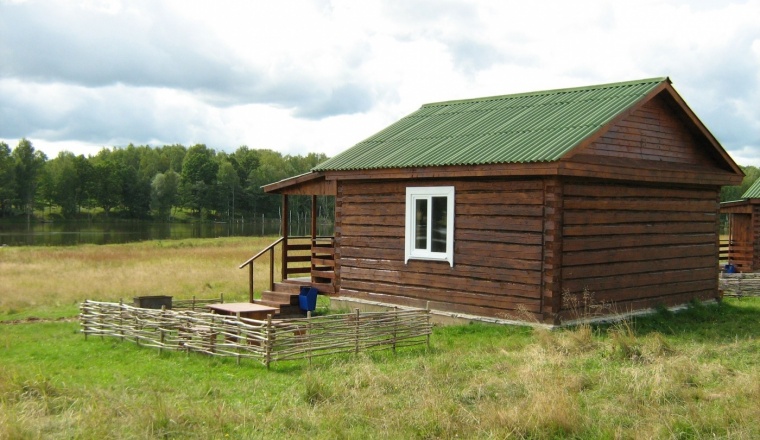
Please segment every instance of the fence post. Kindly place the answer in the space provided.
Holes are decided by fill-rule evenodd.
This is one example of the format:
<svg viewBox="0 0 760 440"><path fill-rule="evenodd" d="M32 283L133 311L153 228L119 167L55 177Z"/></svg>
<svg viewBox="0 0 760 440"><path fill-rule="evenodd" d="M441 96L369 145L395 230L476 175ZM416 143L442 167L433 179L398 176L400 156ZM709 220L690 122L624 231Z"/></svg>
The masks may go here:
<svg viewBox="0 0 760 440"><path fill-rule="evenodd" d="M211 325L209 331L209 350L212 354L216 352L215 346L216 332L215 334L216 328L216 322L215 315L211 315Z"/></svg>
<svg viewBox="0 0 760 440"><path fill-rule="evenodd" d="M122 343L124 340L124 331L123 318L124 310L123 305L123 301L120 297L119 304L119 330L121 335L120 340Z"/></svg>
<svg viewBox="0 0 760 440"><path fill-rule="evenodd" d="M271 353L273 340L272 325L272 315L268 313L267 318L267 327L265 345L265 364L267 369L270 369Z"/></svg>
<svg viewBox="0 0 760 440"><path fill-rule="evenodd" d="M165 317L166 306L162 304L161 309L161 313L159 321L158 320L159 325L160 339L159 354L162 354L165 341L165 332L163 326L163 324Z"/></svg>
<svg viewBox="0 0 760 440"><path fill-rule="evenodd" d="M103 320L104 320L103 316L104 314L102 309L99 309L99 311L97 319L97 333L100 334L102 340L103 338L103 332L104 324Z"/></svg>
<svg viewBox="0 0 760 440"><path fill-rule="evenodd" d="M426 339L427 349L431 348L430 347L430 339L432 328L431 330L430 321L430 303L428 300L426 303L426 314L427 332Z"/></svg>
<svg viewBox="0 0 760 440"><path fill-rule="evenodd" d="M139 319L136 315L143 312L139 311L136 311L133 316L134 320L134 325L132 328L134 335L136 343L139 347L140 343L140 332ZM143 310L141 309L136 309L139 310Z"/></svg>
<svg viewBox="0 0 760 440"><path fill-rule="evenodd" d="M237 325L236 330L236 336L237 336L235 341L236 345L237 356L236 357L236 364L240 366L240 355L241 347L240 349L241 342L241 338L240 336L241 332L240 327L241 329L240 321L241 319L239 310L236 314Z"/></svg>
<svg viewBox="0 0 760 440"><path fill-rule="evenodd" d="M355 353L358 354L359 352L359 328L360 312L359 308L355 308Z"/></svg>
<svg viewBox="0 0 760 440"><path fill-rule="evenodd" d="M89 339L88 338L88 325L89 319L88 312L88 308L87 304L89 300L85 300L80 307L80 313L81 319L84 335L85 340Z"/></svg>
<svg viewBox="0 0 760 440"><path fill-rule="evenodd" d="M310 309L307 313L307 327L306 331L307 345L307 349L309 365L312 366L312 351L311 328L311 312Z"/></svg>
<svg viewBox="0 0 760 440"><path fill-rule="evenodd" d="M398 326L398 307L394 307L394 325L393 330L392 347L392 351L395 355L396 351L397 332Z"/></svg>

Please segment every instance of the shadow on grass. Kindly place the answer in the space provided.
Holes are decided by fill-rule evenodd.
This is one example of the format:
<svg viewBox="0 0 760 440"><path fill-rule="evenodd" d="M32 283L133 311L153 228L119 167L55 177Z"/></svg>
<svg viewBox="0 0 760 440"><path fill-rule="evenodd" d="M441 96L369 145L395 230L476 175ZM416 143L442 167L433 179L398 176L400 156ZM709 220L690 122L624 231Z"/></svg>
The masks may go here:
<svg viewBox="0 0 760 440"><path fill-rule="evenodd" d="M644 335L655 332L665 335L688 338L696 342L727 342L739 339L760 337L760 298L751 298L735 299L731 298L715 304L704 304L697 302L690 303L685 310L673 312L663 308L652 315L633 318L633 329L637 335ZM605 325L599 328L606 329L611 325Z"/></svg>

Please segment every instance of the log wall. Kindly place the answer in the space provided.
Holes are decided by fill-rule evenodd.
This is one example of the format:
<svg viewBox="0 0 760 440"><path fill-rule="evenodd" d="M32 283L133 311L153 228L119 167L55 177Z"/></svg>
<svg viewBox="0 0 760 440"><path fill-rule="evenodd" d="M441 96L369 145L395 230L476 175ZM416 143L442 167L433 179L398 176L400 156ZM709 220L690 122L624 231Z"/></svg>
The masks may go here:
<svg viewBox="0 0 760 440"><path fill-rule="evenodd" d="M687 302L693 298L707 299L717 297L718 265L718 187L689 189L654 187L632 184L609 184L577 181L564 183L563 243L563 290L576 294L587 288L597 301L614 302L619 312L662 305L674 305Z"/></svg>
<svg viewBox="0 0 760 440"><path fill-rule="evenodd" d="M752 264L748 271L753 272L760 271L760 205L756 204L752 204L752 218L751 222L752 232L749 239L751 243L752 251Z"/></svg>
<svg viewBox="0 0 760 440"><path fill-rule="evenodd" d="M385 181L339 182L336 204L341 211L336 226L336 245L340 253L340 293L344 295L396 304L424 307L428 302L433 309L497 317L515 317L518 311L541 316L543 241L544 183L542 179L518 180L489 180ZM446 262L411 260L404 262L405 194L406 186L455 186L455 247L453 268Z"/></svg>
<svg viewBox="0 0 760 440"><path fill-rule="evenodd" d="M754 225L752 220L754 216L751 214L735 213L730 215L729 261L736 266L740 272L751 272L753 269L753 250L755 246L753 242Z"/></svg>
<svg viewBox="0 0 760 440"><path fill-rule="evenodd" d="M699 143L696 136L689 131L684 123L671 108L665 97L660 96L651 100L614 126L593 144L583 151L584 154L593 155L599 157L610 156L618 158L636 159L660 162L669 162L714 167L714 161L704 152L708 149L698 147Z"/></svg>

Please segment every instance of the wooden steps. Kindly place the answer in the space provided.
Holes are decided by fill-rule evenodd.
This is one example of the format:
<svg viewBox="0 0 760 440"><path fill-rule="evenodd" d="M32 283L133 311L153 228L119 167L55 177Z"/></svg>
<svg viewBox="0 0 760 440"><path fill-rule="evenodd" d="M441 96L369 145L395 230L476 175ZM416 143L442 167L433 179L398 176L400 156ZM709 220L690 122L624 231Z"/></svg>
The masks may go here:
<svg viewBox="0 0 760 440"><path fill-rule="evenodd" d="M266 291L262 292L262 298L254 300L255 303L279 308L278 318L291 317L302 317L306 314L300 309L298 296L300 292L300 287L311 285L305 278L304 280L289 280L285 282L275 283L273 291Z"/></svg>

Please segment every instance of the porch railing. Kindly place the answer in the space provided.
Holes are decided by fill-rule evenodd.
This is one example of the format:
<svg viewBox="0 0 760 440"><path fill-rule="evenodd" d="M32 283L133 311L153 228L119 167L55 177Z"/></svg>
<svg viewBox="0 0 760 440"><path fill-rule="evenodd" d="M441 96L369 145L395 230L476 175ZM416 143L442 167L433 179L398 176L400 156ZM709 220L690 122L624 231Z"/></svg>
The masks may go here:
<svg viewBox="0 0 760 440"><path fill-rule="evenodd" d="M249 270L249 302L253 302L254 292L254 263L258 258L267 253L269 253L269 282L270 290L274 290L274 250L276 246L284 240L284 236L280 238L255 255L239 266L240 270L247 266Z"/></svg>
<svg viewBox="0 0 760 440"><path fill-rule="evenodd" d="M743 272L751 269L753 262L753 252L754 252L752 243L744 242L734 240L720 239L719 256L719 262L721 266L727 263L733 264L739 271Z"/></svg>
<svg viewBox="0 0 760 440"><path fill-rule="evenodd" d="M323 252L330 252L333 246L333 237L320 237L300 236L298 237L281 237L240 265L239 270L248 267L249 281L249 301L253 303L254 289L254 264L257 259L268 254L269 258L269 290L274 290L275 281L274 277L275 263L274 257L276 245L282 244L282 256L281 277L284 281L292 275L313 275L315 257L319 257L317 261L319 265L317 269L326 270L324 260L331 259ZM315 247L320 250L315 254ZM325 274L320 271L320 276Z"/></svg>
<svg viewBox="0 0 760 440"><path fill-rule="evenodd" d="M727 239L721 239L719 245L719 262L723 264L727 263L729 259L729 249L731 242Z"/></svg>

